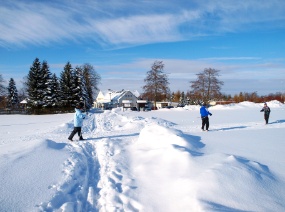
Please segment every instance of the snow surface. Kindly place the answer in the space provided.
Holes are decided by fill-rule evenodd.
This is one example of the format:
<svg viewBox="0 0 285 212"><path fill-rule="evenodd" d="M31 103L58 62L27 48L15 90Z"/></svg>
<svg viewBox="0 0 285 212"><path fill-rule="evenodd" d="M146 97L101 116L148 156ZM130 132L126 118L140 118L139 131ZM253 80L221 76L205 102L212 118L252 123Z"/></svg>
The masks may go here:
<svg viewBox="0 0 285 212"><path fill-rule="evenodd" d="M165 212L182 211L285 211L285 138L285 106L277 101L267 103L271 109L270 124L264 125L263 114L259 112L263 105L246 102L228 105L218 105L208 109L214 115L210 117L210 132L202 132L198 106L193 106L145 112L123 111L119 108L99 113L94 110L88 114L83 127L83 137L88 139L82 142L68 142L67 138L73 128L73 114L47 115L0 115L0 174L1 178L0 195L0 211L161 211Z"/></svg>

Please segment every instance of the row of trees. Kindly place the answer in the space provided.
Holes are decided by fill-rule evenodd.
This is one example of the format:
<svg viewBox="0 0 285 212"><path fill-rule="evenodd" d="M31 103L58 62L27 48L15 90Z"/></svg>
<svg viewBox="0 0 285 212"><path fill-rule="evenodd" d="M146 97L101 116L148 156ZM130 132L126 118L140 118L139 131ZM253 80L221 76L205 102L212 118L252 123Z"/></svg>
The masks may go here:
<svg viewBox="0 0 285 212"><path fill-rule="evenodd" d="M147 76L144 80L145 84L143 87L144 92L142 97L153 101L156 108L156 101L178 101L182 104L188 104L202 101L203 102L207 101L221 98L222 95L220 91L221 87L224 83L218 79L219 74L219 70L214 69L210 68L206 68L203 72L197 74L197 79L189 83L191 83L190 87L193 89L189 93L185 95L184 92L178 92L175 96L175 93L170 93L168 77L163 71L164 67L163 61L155 61L152 66L150 71L147 72Z"/></svg>
<svg viewBox="0 0 285 212"><path fill-rule="evenodd" d="M250 92L252 93L246 92L240 92L239 94L233 95L235 96L231 98L234 102L238 103L239 102L247 101L259 103L264 102L273 101L271 100L276 100L282 102L284 102L285 99L283 98L285 97L284 93L279 92L275 93L271 93L267 95L261 95L261 96L256 93L258 92Z"/></svg>
<svg viewBox="0 0 285 212"><path fill-rule="evenodd" d="M178 102L182 105L191 104L197 104L203 102L207 102L211 100L221 101L228 102L236 102L236 103L244 101L259 102L264 102L273 100L277 100L284 103L284 94L281 93L271 94L264 96L260 96L255 92L249 93L245 92L241 92L233 96L227 95L221 93L221 88L224 82L218 79L220 71L212 68L207 68L203 71L195 75L197 76L196 80L190 81L190 86L191 90L186 92L177 91L170 93L168 77L163 71L164 67L163 61L155 61L151 67L151 70L147 72L147 76L144 80L145 84L143 87L144 92L141 98L148 99L154 102L156 108L156 101L163 101Z"/></svg>
<svg viewBox="0 0 285 212"><path fill-rule="evenodd" d="M98 90L98 85L100 82L101 78L90 64L86 64L73 68L69 61L65 66L63 70L60 74L60 78L50 72L49 66L46 61L40 62L38 58L36 58L31 66L27 77L25 78L24 85L26 93L27 104L27 108L38 113L48 110L54 109L69 110L75 106L78 102L84 102L86 109L90 108L94 101L94 95ZM11 108L17 107L19 102L18 93L14 80L11 77L7 91L7 106ZM5 82L0 74L1 87L0 87L2 95L5 93L5 88L2 83Z"/></svg>
<svg viewBox="0 0 285 212"><path fill-rule="evenodd" d="M25 87L25 92L27 93L28 107L32 109L43 110L41 109L59 108L67 110L71 109L79 102L84 102L87 109L92 106L94 99L94 95L99 90L98 85L101 79L94 69L90 64L85 64L74 68L68 61L60 75L59 79L58 77L50 72L48 63L44 61L41 63L37 57L33 63L27 76L24 83ZM178 102L182 105L189 104L196 104L202 102L206 102L210 100L221 100L239 102L245 101L260 102L269 101L275 99L280 101L284 101L282 93L272 94L265 96L258 96L257 92L249 93L241 93L234 96L221 94L221 88L224 83L218 79L220 71L212 68L207 68L203 71L197 74L197 79L190 82L191 91L183 92L179 91L170 93L168 76L164 72L164 66L163 61L155 61L152 65L150 70L147 73L144 82L142 98L147 99L154 102L156 108L156 101L165 101ZM20 100L23 99L23 95L19 98L15 82L13 78L10 79L8 89L3 86L4 81L0 73L0 96L7 92L6 98L7 106L11 108L17 106Z"/></svg>
<svg viewBox="0 0 285 212"><path fill-rule="evenodd" d="M258 95L257 92L241 92L238 94L233 95L235 96L230 95L226 95L222 94L220 98L216 100L220 100L226 103L234 102L237 103L245 101L248 101L258 103L266 102L274 100L276 100L284 103L285 97L284 93L279 92L275 93L270 93L267 95ZM178 102L182 105L191 104L196 104L200 101L196 101L195 98L192 98L192 92L189 91L185 92L181 91L177 90L179 91L173 92L172 91L171 98L170 102Z"/></svg>

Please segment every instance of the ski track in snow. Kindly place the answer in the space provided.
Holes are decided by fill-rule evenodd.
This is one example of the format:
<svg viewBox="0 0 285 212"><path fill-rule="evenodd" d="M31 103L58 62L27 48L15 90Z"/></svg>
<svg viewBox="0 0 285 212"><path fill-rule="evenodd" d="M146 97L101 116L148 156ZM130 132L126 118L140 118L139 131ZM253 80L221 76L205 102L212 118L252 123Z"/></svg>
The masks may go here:
<svg viewBox="0 0 285 212"><path fill-rule="evenodd" d="M68 147L71 155L63 165L63 177L62 181L55 185L50 185L50 189L54 189L55 193L53 198L47 202L40 203L37 207L42 211L52 211L56 210L71 211L139 211L143 208L136 199L132 198L135 194L133 192L137 187L135 178L132 174L128 150L128 145L136 141L141 129L154 122L167 127L174 125L166 121L154 118L146 119L139 116L129 119L113 111L105 111L105 113L97 114L89 114L82 129L85 141L81 142L76 141L76 134L73 142L68 143ZM62 129L54 130L52 138L58 140L66 140L66 135ZM68 123L63 127L72 130L72 124ZM43 136L48 136L48 133Z"/></svg>
<svg viewBox="0 0 285 212"><path fill-rule="evenodd" d="M52 185L48 188L55 190L55 194L50 201L41 203L37 206L40 211L53 211L59 209L63 211L95 211L92 209L96 208L96 194L98 193L97 184L98 180L99 165L96 154L95 146L91 139L90 141L78 142L70 142L66 145L70 152L70 156L63 165L63 179L58 184ZM58 141L67 140L65 128L72 130L73 126L71 123L67 123L62 129L55 130L52 138ZM89 116L85 125L86 125L83 129L87 135L95 130L94 116Z"/></svg>
<svg viewBox="0 0 285 212"><path fill-rule="evenodd" d="M102 113L90 113L85 120L82 130L85 141L81 142L76 141L67 143L64 147L60 145L67 140L66 129L73 130L72 122L66 124L52 133L49 132L35 136L46 138L47 144L54 148L68 148L70 155L63 165L62 178L59 182L48 187L54 191L53 197L48 201L39 203L36 207L41 211L171 211L175 209L188 207L190 211L197 211L210 210L214 211L251 210L271 210L270 205L258 206L251 208L238 204L233 208L227 206L228 202L223 202L223 198L235 202L235 198L241 201L248 201L250 195L254 195L249 188L241 188L247 192L247 196L237 195L234 191L234 187L229 186L232 180L222 176L224 172L235 172L236 181L239 186L243 187L242 180L247 179L259 189L260 195L265 198L279 200L277 209L285 208L282 200L285 196L282 183L278 177L274 175L266 165L237 155L217 154L206 154L202 151L205 145L200 140L199 136L191 136L192 132L198 133L202 130L196 126L180 126L168 121L154 117L146 118L139 116L125 116L113 110ZM209 133L223 131L261 129L270 128L274 124L280 125L280 128L284 128L285 122L280 120L266 126L261 122L236 123L229 126L225 125L215 125ZM167 193L162 195L169 195L168 199L175 200L178 204L171 204L171 202L152 202L157 200L156 193L145 193L150 190L163 188L170 188L177 187L177 193ZM158 185L154 185L142 176L137 176L142 170L148 173L148 178L157 179ZM163 144L157 144L157 151L152 148L158 136L165 135ZM151 168L159 167L161 162L172 170L163 169L158 173L154 173ZM173 180L173 184L168 185L171 180L165 181L158 180L161 175L175 179L176 175L181 181ZM266 191L276 189L276 197L266 197ZM171 151L177 157L165 158L165 151ZM217 181L217 185L207 184L207 178ZM154 137L153 141L144 142L144 137ZM157 164L150 163L148 167L146 160L157 161ZM132 161L136 152L138 156L138 160ZM195 167L195 173L191 173L190 167ZM186 196L190 197L188 200L182 199ZM217 196L216 200L211 198ZM149 197L141 197L145 195Z"/></svg>
<svg viewBox="0 0 285 212"><path fill-rule="evenodd" d="M82 129L83 135L86 140L82 142L75 141L68 144L71 155L64 164L63 175L63 179L59 184L50 186L55 192L54 196L50 201L41 203L37 207L42 211L52 211L56 210L69 211L137 211L141 210L141 206L136 200L129 197L133 189L136 189L136 183L132 176L129 176L130 172L126 151L127 145L132 142L140 133L136 130L137 126L133 127L129 126L130 122L140 122L141 118L138 117L133 120L129 120L118 114L107 110L104 114L89 114ZM58 140L66 140L66 134L58 136ZM72 124L67 123L65 127L72 129ZM118 115L121 122L117 123L112 120L118 120ZM59 134L62 130L58 129L55 133ZM139 123L143 129L144 124ZM73 140L76 140L76 134ZM53 135L53 138L57 137Z"/></svg>

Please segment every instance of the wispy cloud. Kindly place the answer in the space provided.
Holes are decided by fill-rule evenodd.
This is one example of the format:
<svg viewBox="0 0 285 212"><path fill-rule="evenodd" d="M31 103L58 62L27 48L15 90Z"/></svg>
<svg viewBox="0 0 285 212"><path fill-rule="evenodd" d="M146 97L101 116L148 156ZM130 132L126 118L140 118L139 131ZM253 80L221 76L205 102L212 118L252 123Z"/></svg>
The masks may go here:
<svg viewBox="0 0 285 212"><path fill-rule="evenodd" d="M106 43L119 44L139 44L160 42L164 42L182 40L183 38L176 27L178 24L174 16L170 15L151 15L149 16L135 16L128 18L121 18L114 20L107 20L103 22L94 24L94 27L100 36Z"/></svg>
<svg viewBox="0 0 285 212"><path fill-rule="evenodd" d="M0 9L1 19L5 21L0 23L1 34L0 37L0 41L2 45L10 45L8 44L23 45L29 44L36 45L46 45L52 42L60 42L66 39L71 40L81 36L82 26L72 18L72 14L66 12L59 8L54 8L50 6L46 6L43 4L35 3L29 4L20 2L16 2L16 4L8 7L1 7Z"/></svg>
<svg viewBox="0 0 285 212"><path fill-rule="evenodd" d="M245 61L243 60L259 60L263 58L257 57L213 57L211 58L202 58L198 60L216 61L230 61L241 60Z"/></svg>
<svg viewBox="0 0 285 212"><path fill-rule="evenodd" d="M224 0L214 1L210 0L198 1L188 1L184 0L176 1L137 1L133 2L127 1L91 1L87 0L79 1L56 0L52 1L38 1L34 0L26 1L15 0L1 3L0 12L0 46L43 45L48 45L52 43L69 42L79 42L92 41L104 46L120 46L137 45L158 42L168 42L186 40L199 36L203 36L254 29L263 29L269 27L284 28L285 14L285 1L281 0L252 0L246 1Z"/></svg>

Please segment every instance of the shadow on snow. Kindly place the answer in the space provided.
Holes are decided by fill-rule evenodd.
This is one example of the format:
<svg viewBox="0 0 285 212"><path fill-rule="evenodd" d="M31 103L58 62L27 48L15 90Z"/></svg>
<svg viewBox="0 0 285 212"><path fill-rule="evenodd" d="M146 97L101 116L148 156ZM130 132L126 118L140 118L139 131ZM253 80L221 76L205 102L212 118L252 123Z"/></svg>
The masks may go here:
<svg viewBox="0 0 285 212"><path fill-rule="evenodd" d="M182 146L175 144L173 144L173 147L181 151L185 151L189 153L192 156L201 156L205 154L199 151L199 150L205 147L205 144L201 142L201 137L199 136L195 136L187 134L185 134L181 132L181 134L180 136L184 138L187 142L189 144L190 148L184 147L186 146Z"/></svg>
<svg viewBox="0 0 285 212"><path fill-rule="evenodd" d="M277 120L275 121L268 124L274 124L285 123L285 120Z"/></svg>

